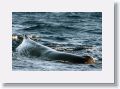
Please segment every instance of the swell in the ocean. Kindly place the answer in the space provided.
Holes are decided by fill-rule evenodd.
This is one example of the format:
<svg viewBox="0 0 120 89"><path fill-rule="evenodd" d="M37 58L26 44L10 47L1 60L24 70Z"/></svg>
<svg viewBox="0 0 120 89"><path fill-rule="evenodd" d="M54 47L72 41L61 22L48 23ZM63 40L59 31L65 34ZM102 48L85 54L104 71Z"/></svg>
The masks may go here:
<svg viewBox="0 0 120 89"><path fill-rule="evenodd" d="M62 51L82 56L87 55L89 55L97 59L96 64L76 64L66 63L58 61L54 61L44 60L46 58L40 58L42 57L36 58L32 57L30 58L21 56L15 51L16 47L18 47L21 42L22 41L18 41L12 40L12 47L13 51L12 56L13 56L12 61L12 69L16 71L74 71L97 71L102 69L102 13L100 12L61 12L57 13L53 12L13 12L12 15L12 34L15 35L21 35L26 34L39 43L52 48L59 51Z"/></svg>

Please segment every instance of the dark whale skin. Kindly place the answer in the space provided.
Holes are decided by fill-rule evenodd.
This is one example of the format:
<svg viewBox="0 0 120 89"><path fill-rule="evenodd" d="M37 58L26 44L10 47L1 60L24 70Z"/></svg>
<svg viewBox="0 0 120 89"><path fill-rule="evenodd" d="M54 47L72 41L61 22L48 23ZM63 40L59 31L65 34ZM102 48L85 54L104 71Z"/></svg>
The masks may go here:
<svg viewBox="0 0 120 89"><path fill-rule="evenodd" d="M61 60L67 62L75 63L84 64L94 64L95 62L94 58L93 58L89 56L81 56L73 54L62 52L57 51L51 48L38 43L37 42L32 40L28 37L25 35L23 40L21 44L16 48L16 52L17 51L22 55L31 57L29 56L41 57L39 56L46 57L51 60Z"/></svg>

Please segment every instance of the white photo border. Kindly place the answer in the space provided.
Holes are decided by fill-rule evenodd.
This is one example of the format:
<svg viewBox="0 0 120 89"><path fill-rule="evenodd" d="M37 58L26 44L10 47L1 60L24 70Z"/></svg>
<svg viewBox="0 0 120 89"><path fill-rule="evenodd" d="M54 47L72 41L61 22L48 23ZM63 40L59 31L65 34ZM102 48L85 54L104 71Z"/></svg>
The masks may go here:
<svg viewBox="0 0 120 89"><path fill-rule="evenodd" d="M1 0L0 2L1 6L0 11L1 11L0 18L1 22L0 29L1 47L0 45L1 52L0 59L0 70L1 72L0 77L0 81L4 83L114 83L114 0L91 0L93 1L87 0L35 0L23 0L25 1L19 0ZM12 24L12 12L102 12L102 71L12 71Z"/></svg>

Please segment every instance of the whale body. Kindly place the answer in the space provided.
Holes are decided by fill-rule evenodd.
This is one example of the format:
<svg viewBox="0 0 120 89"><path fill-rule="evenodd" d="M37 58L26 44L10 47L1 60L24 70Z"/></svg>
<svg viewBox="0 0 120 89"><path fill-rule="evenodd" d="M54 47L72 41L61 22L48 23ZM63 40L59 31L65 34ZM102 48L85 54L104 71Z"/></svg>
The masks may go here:
<svg viewBox="0 0 120 89"><path fill-rule="evenodd" d="M89 56L81 56L73 54L62 52L57 51L49 47L43 45L37 42L32 40L26 35L25 35L22 42L16 49L16 51L21 55L28 56L32 56L41 57L39 56L44 57L46 57L51 60L60 60L69 62L74 63L87 64L91 64L95 63L95 59Z"/></svg>

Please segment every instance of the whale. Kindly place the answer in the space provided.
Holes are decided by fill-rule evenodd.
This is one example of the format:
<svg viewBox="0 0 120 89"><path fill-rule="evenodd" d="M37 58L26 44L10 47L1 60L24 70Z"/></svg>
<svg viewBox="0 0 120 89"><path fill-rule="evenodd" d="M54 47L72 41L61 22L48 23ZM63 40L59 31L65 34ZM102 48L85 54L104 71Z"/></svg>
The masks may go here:
<svg viewBox="0 0 120 89"><path fill-rule="evenodd" d="M74 54L64 52L58 51L56 50L41 44L31 39L26 35L24 35L22 43L16 48L16 51L21 55L31 57L29 56L40 57L46 57L51 60L58 60L58 61L60 60L66 62L74 63L85 64L94 64L95 62L95 58L94 58L90 56L81 56Z"/></svg>

